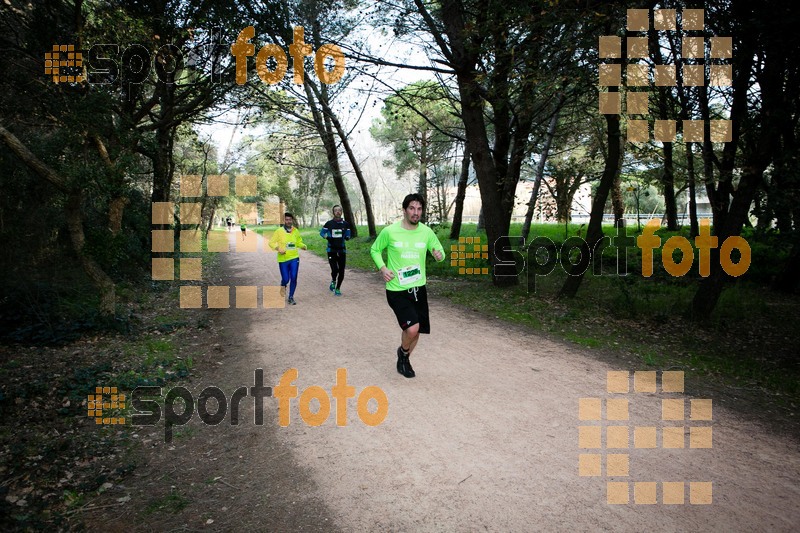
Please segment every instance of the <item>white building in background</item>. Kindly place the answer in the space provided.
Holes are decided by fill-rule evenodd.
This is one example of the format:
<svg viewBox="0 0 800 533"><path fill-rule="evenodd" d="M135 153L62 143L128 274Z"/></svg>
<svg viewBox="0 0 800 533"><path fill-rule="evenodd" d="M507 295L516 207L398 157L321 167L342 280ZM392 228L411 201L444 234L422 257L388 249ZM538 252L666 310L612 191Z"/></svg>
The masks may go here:
<svg viewBox="0 0 800 533"><path fill-rule="evenodd" d="M591 209L591 186L586 182L580 186L573 199L571 213L574 221L588 220ZM537 204L537 208L534 212L533 222L555 222L555 202L547 187L543 184L540 189ZM522 222L525 218L533 187L533 182L521 182L517 184L515 199L515 205L512 215L512 222ZM479 187L475 184L467 187L462 218L463 222L470 223L477 223L481 206ZM452 188L448 190L448 205L455 197L456 189ZM452 219L452 209L448 218ZM551 210L552 216L546 216Z"/></svg>
<svg viewBox="0 0 800 533"><path fill-rule="evenodd" d="M697 187L695 191L696 205L698 219L705 218L711 219L713 215L711 204L704 187ZM688 194L686 194L685 209L686 216L688 217L690 203Z"/></svg>

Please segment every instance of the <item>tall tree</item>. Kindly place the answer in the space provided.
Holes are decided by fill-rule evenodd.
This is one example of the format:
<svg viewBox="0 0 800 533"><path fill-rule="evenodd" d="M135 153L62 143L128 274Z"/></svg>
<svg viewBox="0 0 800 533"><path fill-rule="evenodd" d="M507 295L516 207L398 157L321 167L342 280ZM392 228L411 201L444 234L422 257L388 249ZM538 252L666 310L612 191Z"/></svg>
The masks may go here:
<svg viewBox="0 0 800 533"><path fill-rule="evenodd" d="M599 246L604 236L602 228L603 216L608 196L620 175L620 169L623 156L623 145L620 116L618 113L605 113L605 155L604 167L593 200L586 235L580 246L580 260L571 266L567 278L559 292L559 297L575 297L585 274L594 256L597 260ZM621 14L613 7L604 19L603 28L605 36L611 31L613 19ZM627 55L626 47L622 47L621 58L613 59L612 63L625 63ZM612 86L607 89L612 95L616 92L619 99L618 87Z"/></svg>
<svg viewBox="0 0 800 533"><path fill-rule="evenodd" d="M534 171L534 186L533 186L521 232L522 240L527 241L529 234L533 216L540 191L546 165L557 127L559 114L561 110L561 106L565 99L564 93L561 93L556 103L556 109L549 121L544 143L540 153L539 158Z"/></svg>
<svg viewBox="0 0 800 533"><path fill-rule="evenodd" d="M665 84L659 77L670 78L669 69L677 71L675 55L669 55L665 58L662 49L662 34L651 25L648 31L648 42L650 58L655 66L656 74L655 108L658 113L658 119L665 121L674 121L677 117L675 101L672 86ZM677 205L675 191L674 157L673 142L662 142L663 162L661 180L664 194L666 222L668 231L677 231L678 227L677 212ZM664 70L663 74L659 72L660 68Z"/></svg>
<svg viewBox="0 0 800 533"><path fill-rule="evenodd" d="M466 1L446 0L436 4L427 4L421 0L413 0L418 12L437 46L442 62L454 72L459 94L466 136L480 191L491 257L493 281L496 285L517 284L516 267L507 240L521 166L530 148L529 137L536 122L546 123L550 117L551 102L567 80L565 68L573 63L584 29L577 13L553 10L543 2L505 2L502 10L488 0Z"/></svg>
<svg viewBox="0 0 800 533"><path fill-rule="evenodd" d="M729 18L722 13L718 14L720 22L730 24L727 29L733 34L733 71L730 118L732 122L732 141L725 144L719 165L720 171L716 186L709 189L713 195L715 234L720 247L728 237L738 237L749 215L757 190L762 186L765 170L775 159L780 147L781 133L786 113L797 113L797 101L800 96L800 86L791 83L797 80L797 69L794 58L800 53L800 46L791 35L800 17L791 0L782 0L772 4L770 10L764 10L755 5L739 1L733 2ZM701 320L709 319L729 276L722 268L719 248L715 248L710 260L711 274L702 280L692 302L692 313ZM734 172L737 152L740 147L742 164L738 183L734 187ZM710 160L709 148L704 146L704 156ZM701 106L708 109L708 101L704 102L701 94ZM729 194L734 192L732 200L728 201ZM750 94L754 89L756 93L755 99ZM711 138L707 126L706 138Z"/></svg>
<svg viewBox="0 0 800 533"><path fill-rule="evenodd" d="M317 82L310 73L316 70L316 58L309 50L319 50L323 44L340 45L353 31L353 22L345 12L354 5L351 1L340 5L331 0L300 0L292 2L256 1L247 4L246 9L255 21L264 23L266 34L273 43L283 43L293 53L293 43L302 41L308 53L314 61L292 60L292 67L296 73L305 72L303 79L291 77L278 82L278 86L295 100L287 107L282 107L287 100L273 98L275 92L261 87L257 90L265 105L278 106L282 112L309 122L319 135L326 152L331 173L346 219L353 220L354 214L339 157L341 145L356 176L364 201L370 237L375 237L377 233L367 184L350 144L349 136L334 110L336 98L351 79L345 68L344 76L333 85ZM310 116L298 110L294 105L298 102L307 107ZM357 236L357 227L353 225L353 235Z"/></svg>
<svg viewBox="0 0 800 533"><path fill-rule="evenodd" d="M370 129L372 136L381 143L393 147L396 171L399 176L410 170L415 170L418 177L418 191L428 203L428 173L431 168L448 158L453 145L458 139L456 130L459 124L456 113L458 112L442 86L436 82L422 81L408 85L386 99L381 110L382 119L376 119Z"/></svg>
<svg viewBox="0 0 800 533"><path fill-rule="evenodd" d="M197 117L225 92L224 87L212 80L210 64L200 57L219 56L219 47L198 48L192 62L181 62L180 47L189 47L191 32L182 28L203 24L224 24L230 20L232 2L149 2L114 4L80 2L34 2L2 11L3 48L10 51L2 57L10 66L2 71L21 74L0 79L0 113L4 128L3 141L36 176L61 176L59 191L65 195L65 216L78 260L100 293L101 309L106 315L113 312L115 297L113 280L90 254L101 247L87 245L92 236L79 237L83 220L97 209L107 212L107 232L97 238L114 239L121 236L124 210L132 197L139 197L139 190L152 188L155 199L168 199L173 170L172 144L177 126ZM51 50L53 43L74 43L74 51L83 53L83 65L55 68L58 81L41 76L42 50ZM145 183L136 182L144 175Z"/></svg>
<svg viewBox="0 0 800 533"><path fill-rule="evenodd" d="M469 179L470 157L465 143L464 143L461 167L457 188L456 196L454 200L454 209L453 220L450 233L450 239L455 240L459 238L462 223L463 207L466 194L466 190Z"/></svg>

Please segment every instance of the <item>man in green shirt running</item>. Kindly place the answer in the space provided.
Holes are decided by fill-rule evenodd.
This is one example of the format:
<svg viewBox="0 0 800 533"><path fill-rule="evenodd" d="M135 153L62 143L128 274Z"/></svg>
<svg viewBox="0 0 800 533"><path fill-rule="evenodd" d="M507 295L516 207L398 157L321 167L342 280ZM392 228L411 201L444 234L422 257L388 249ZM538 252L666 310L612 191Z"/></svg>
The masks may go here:
<svg viewBox="0 0 800 533"><path fill-rule="evenodd" d="M394 312L402 330L401 345L397 350L397 371L408 379L414 377L415 373L410 363L409 358L416 345L421 333L430 334L430 324L426 289L425 263L429 251L437 261L443 261L445 257L444 249L433 231L420 221L425 205L423 197L418 194L408 194L403 201L403 219L383 229L371 247L370 253L386 284L387 301ZM383 250L387 250L387 264L383 259Z"/></svg>

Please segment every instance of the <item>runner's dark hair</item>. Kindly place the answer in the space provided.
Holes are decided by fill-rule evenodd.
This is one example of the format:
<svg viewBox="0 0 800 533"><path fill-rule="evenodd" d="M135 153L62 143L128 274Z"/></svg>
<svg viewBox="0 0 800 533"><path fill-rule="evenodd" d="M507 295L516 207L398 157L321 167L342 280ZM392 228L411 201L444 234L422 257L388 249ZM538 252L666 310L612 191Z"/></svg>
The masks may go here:
<svg viewBox="0 0 800 533"><path fill-rule="evenodd" d="M402 206L404 211L412 201L416 201L420 203L422 208L425 209L425 200L420 194L416 193L411 193L406 196L403 201Z"/></svg>

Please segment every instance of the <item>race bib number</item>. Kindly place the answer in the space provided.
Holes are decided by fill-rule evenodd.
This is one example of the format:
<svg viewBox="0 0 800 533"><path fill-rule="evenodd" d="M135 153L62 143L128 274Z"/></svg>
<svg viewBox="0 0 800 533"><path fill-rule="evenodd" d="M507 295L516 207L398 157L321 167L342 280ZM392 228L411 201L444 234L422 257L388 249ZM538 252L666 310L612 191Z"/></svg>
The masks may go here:
<svg viewBox="0 0 800 533"><path fill-rule="evenodd" d="M340 228L338 229L332 229L331 232L331 236L334 238L342 238L343 234L342 229Z"/></svg>
<svg viewBox="0 0 800 533"><path fill-rule="evenodd" d="M397 272L398 281L401 286L409 285L410 284L421 279L421 272L420 265L412 265L399 269Z"/></svg>
<svg viewBox="0 0 800 533"><path fill-rule="evenodd" d="M296 243L294 242L287 242L286 248L289 249L296 249Z"/></svg>

